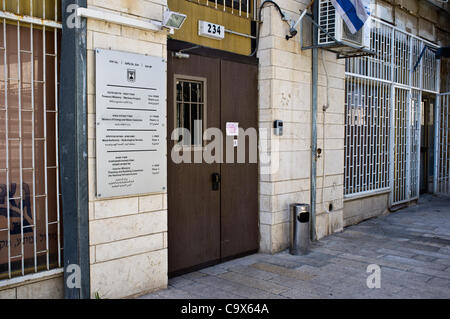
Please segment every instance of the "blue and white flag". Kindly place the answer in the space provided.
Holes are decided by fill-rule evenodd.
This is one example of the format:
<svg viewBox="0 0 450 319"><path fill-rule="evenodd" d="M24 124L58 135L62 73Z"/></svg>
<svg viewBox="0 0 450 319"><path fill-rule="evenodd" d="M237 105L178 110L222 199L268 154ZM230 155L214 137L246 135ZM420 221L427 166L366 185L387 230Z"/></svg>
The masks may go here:
<svg viewBox="0 0 450 319"><path fill-rule="evenodd" d="M332 3L336 10L340 15L348 27L351 33L353 34L359 31L364 25L366 21L370 15L370 0L331 0Z"/></svg>

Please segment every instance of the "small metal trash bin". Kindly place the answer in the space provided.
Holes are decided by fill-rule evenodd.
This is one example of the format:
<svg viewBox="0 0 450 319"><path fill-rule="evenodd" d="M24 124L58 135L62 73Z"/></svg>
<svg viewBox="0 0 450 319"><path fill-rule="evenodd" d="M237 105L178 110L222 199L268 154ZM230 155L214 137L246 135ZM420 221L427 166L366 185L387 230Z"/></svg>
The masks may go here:
<svg viewBox="0 0 450 319"><path fill-rule="evenodd" d="M295 255L302 255L307 253L310 245L310 206L307 204L290 204L291 217L292 215L290 230L290 254Z"/></svg>

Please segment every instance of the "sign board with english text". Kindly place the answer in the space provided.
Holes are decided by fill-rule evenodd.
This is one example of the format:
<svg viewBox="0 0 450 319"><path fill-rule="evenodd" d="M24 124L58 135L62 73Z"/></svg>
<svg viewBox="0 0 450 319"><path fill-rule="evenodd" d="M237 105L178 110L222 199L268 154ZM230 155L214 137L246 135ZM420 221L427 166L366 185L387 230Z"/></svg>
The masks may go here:
<svg viewBox="0 0 450 319"><path fill-rule="evenodd" d="M166 139L166 62L163 58L109 50L96 49L96 126L97 198L105 198L165 192L167 188Z"/></svg>

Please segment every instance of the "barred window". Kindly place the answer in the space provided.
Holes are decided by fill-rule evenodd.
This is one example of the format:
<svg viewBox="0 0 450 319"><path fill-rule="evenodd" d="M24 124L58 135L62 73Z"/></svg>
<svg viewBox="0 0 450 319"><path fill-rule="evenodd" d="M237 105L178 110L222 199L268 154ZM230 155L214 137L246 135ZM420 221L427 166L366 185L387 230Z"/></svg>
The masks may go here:
<svg viewBox="0 0 450 319"><path fill-rule="evenodd" d="M54 0L29 0L11 1L0 1L0 12L5 13L0 20L0 280L29 274L62 266L62 220L59 185L58 144L58 89L60 30L54 26L59 25L60 1ZM29 19L30 16L40 18L39 22L35 19Z"/></svg>
<svg viewBox="0 0 450 319"><path fill-rule="evenodd" d="M196 3L220 10L225 11L237 15L249 18L253 15L252 7L255 6L256 0L185 0L191 2Z"/></svg>
<svg viewBox="0 0 450 319"><path fill-rule="evenodd" d="M438 65L435 55L425 47L437 47L413 35L394 28L389 24L372 17L369 22L371 29L371 48L376 54L372 56L349 58L346 62L346 110L345 137L345 197L378 191L391 190L390 201L394 204L417 198L419 192L420 164L420 110L423 91L436 94ZM422 52L424 52L422 61L418 62Z"/></svg>
<svg viewBox="0 0 450 319"><path fill-rule="evenodd" d="M353 77L347 77L346 90L346 125L345 134L346 138L345 157L345 194L351 194L371 191L389 187L389 139L390 117L389 109L390 93L390 89L389 85L368 80L360 79Z"/></svg>

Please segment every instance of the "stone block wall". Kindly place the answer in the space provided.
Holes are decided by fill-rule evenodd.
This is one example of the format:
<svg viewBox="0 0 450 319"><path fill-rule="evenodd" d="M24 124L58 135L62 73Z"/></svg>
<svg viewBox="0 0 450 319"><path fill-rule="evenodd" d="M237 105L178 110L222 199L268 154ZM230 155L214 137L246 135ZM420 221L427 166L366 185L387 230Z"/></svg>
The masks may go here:
<svg viewBox="0 0 450 319"><path fill-rule="evenodd" d="M385 193L383 194L375 195L362 198L358 198L345 200L344 207L344 227L350 226L361 222L368 219L382 215L388 213L389 193Z"/></svg>
<svg viewBox="0 0 450 319"><path fill-rule="evenodd" d="M259 122L260 128L271 130L274 120L284 120L284 135L280 137L276 136L260 136L271 146L270 151L273 161L271 174L260 174L260 213L261 251L273 253L288 248L290 219L289 207L290 203L310 203L311 132L311 50L301 50L298 36L286 42L285 37L290 27L283 21L274 6L268 4L263 11L261 35L258 55L259 59ZM322 155L317 161L317 213L316 228L318 239L343 229L343 185L344 135L344 61L337 60L333 54L325 53L319 62L318 147L323 150ZM291 19L296 20L299 16L300 9L304 9L309 1L291 1L278 2L282 9ZM330 103L329 108L323 113L323 108L328 93ZM328 91L326 87L327 81L326 72L328 76ZM329 211L331 203L333 210Z"/></svg>
<svg viewBox="0 0 450 319"><path fill-rule="evenodd" d="M19 280L13 283L0 286L0 300L5 299L60 299L64 298L64 280L62 271L49 271L54 274L39 274L23 277L23 280Z"/></svg>
<svg viewBox="0 0 450 319"><path fill-rule="evenodd" d="M120 298L144 293L166 287L168 266L167 247L167 193L162 193L102 200L96 199L96 190L95 111L95 48L108 49L155 56L165 58L167 53L167 32L151 32L89 19L87 24L88 94L89 182L89 224L91 293L93 298L97 293L102 298ZM105 11L138 19L149 19L162 20L163 11L167 5L167 0L88 0L88 8Z"/></svg>

